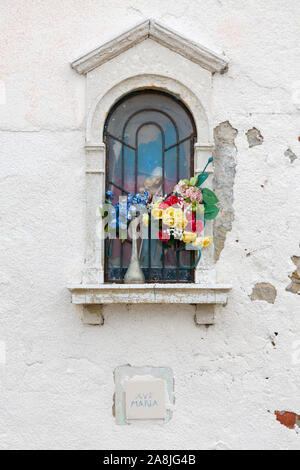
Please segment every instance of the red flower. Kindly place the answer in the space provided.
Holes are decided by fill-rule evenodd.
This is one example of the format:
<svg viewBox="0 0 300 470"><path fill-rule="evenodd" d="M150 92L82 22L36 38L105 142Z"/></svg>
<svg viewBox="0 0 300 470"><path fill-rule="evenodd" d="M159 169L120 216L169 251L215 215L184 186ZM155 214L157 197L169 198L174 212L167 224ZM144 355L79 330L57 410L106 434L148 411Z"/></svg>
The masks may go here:
<svg viewBox="0 0 300 470"><path fill-rule="evenodd" d="M164 242L165 242L169 241L170 237L170 236L167 230L160 230L158 234L160 240Z"/></svg>
<svg viewBox="0 0 300 470"><path fill-rule="evenodd" d="M179 202L179 198L173 195L174 196L170 196L167 201L167 203L168 201L170 206L177 204Z"/></svg>
<svg viewBox="0 0 300 470"><path fill-rule="evenodd" d="M204 227L204 222L201 220L199 220L197 221L194 220L190 222L186 228L187 231L191 231L191 232L199 234L203 231Z"/></svg>
<svg viewBox="0 0 300 470"><path fill-rule="evenodd" d="M165 201L163 202L159 205L159 209L165 210L166 209L171 205L168 201Z"/></svg>

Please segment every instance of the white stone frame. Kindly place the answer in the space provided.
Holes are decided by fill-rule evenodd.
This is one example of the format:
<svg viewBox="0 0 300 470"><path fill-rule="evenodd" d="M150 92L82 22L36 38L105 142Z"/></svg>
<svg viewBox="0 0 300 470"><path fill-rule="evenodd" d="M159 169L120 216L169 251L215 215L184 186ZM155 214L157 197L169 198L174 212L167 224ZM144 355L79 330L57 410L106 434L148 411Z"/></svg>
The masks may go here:
<svg viewBox="0 0 300 470"><path fill-rule="evenodd" d="M82 285L70 287L73 301L77 303L79 298L85 304L101 304L101 290L95 295L97 287L104 284L104 239L98 236L101 219L98 206L105 200L105 173L106 149L103 141L104 127L108 113L119 99L132 92L149 88L167 92L179 98L187 107L193 116L197 132L197 142L194 149L195 174L201 172L213 150L213 131L211 123L212 72L219 72L227 68L227 59L181 36L153 20L147 20L102 46L72 63L72 67L79 73L87 75L87 88L86 157L87 197L87 236L86 259ZM230 286L216 286L215 266L212 246L203 251L202 259L195 272L195 284L199 286L198 298L195 288L187 290L186 303L207 304L224 303L227 298L225 294ZM152 303L156 297L149 294L149 287L145 285L143 301ZM212 184L213 166L208 169L210 176L206 183L207 187ZM206 225L206 234L212 235L212 222ZM120 303L120 296L113 295L115 291L113 287L109 292ZM162 283L159 287L160 296L165 291ZM179 285L174 285L174 299L176 300L176 289ZM127 294L125 303L131 303ZM182 297L178 298L178 302L182 304ZM134 285L129 292L134 293ZM206 293L213 294L209 299ZM103 303L107 303L107 299L103 298ZM87 295L82 295L83 288ZM200 302L194 302L196 297Z"/></svg>
<svg viewBox="0 0 300 470"><path fill-rule="evenodd" d="M83 282L89 284L104 283L104 240L100 240L95 228L100 224L99 203L104 200L105 186L105 175L106 149L102 138L106 116L105 109L111 109L116 102L123 96L133 91L149 88L149 82L154 89L166 91L176 96L185 97L185 102L193 115L196 125L200 122L208 124L197 129L198 141L195 145L194 154L195 172L201 172L208 159L212 154L213 145L209 143L210 135L208 120L203 108L196 96L182 84L172 78L146 74L140 76L132 77L114 87L103 96L99 97L91 110L87 119L87 127L86 131L87 139L86 149L87 163L86 169L87 177L87 201L88 229L87 264ZM213 269L213 249L203 251L203 259L196 271L195 283L201 282L203 270ZM207 172L213 173L212 167Z"/></svg>

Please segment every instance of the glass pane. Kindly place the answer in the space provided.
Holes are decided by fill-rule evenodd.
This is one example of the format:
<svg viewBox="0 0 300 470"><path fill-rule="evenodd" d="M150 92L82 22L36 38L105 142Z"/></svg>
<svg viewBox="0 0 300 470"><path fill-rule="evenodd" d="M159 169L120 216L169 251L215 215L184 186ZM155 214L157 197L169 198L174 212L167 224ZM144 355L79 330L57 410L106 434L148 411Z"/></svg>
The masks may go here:
<svg viewBox="0 0 300 470"><path fill-rule="evenodd" d="M193 150L193 143L194 145L193 139L189 139L183 143L179 145L179 157L180 161L179 166L179 179L185 179L190 177L193 173L193 163L191 157Z"/></svg>
<svg viewBox="0 0 300 470"><path fill-rule="evenodd" d="M160 128L163 133L165 137L165 146L167 147L175 144L179 138L178 130L172 120L161 111L156 111L144 109L136 113L135 113L130 117L125 126L123 131L122 140L132 147L136 147L136 137L141 126L145 125L147 123L154 123Z"/></svg>
<svg viewBox="0 0 300 470"><path fill-rule="evenodd" d="M139 191L146 190L152 194L162 194L163 180L162 169L163 171L163 150L164 136L160 127L154 124L145 124L138 130L137 137L137 151L138 155L137 170L137 183L136 190Z"/></svg>
<svg viewBox="0 0 300 470"><path fill-rule="evenodd" d="M161 92L146 91L132 94L118 103L111 112L105 127L108 154L107 159L108 164L107 187L114 193L116 202L121 194L141 192L145 190L155 196L162 196L171 193L179 179L189 178L193 171L192 167L193 145L195 134L193 122L189 113L178 99ZM150 239L151 226L148 230L149 238L139 240L140 263L147 281L182 282L191 282L193 278L193 271L182 267L194 265L194 252L181 251L179 256L172 247L164 251L160 240ZM131 257L131 243L129 239L122 243L117 239L106 243L106 279L110 281L119 281L123 279Z"/></svg>
<svg viewBox="0 0 300 470"><path fill-rule="evenodd" d="M131 94L119 102L112 111L111 116L106 126L106 131L118 138L122 140L124 133L124 127L126 132L126 137L132 142L131 130L126 130L127 124L134 123L142 118L138 115L141 111L144 115L143 119L151 120L151 110L157 112L164 113L165 118L161 113L160 119L160 123L164 129L173 122L178 129L178 135L180 140L194 133L194 128L191 120L185 108L177 98L164 93L145 91ZM163 121L166 124L162 125Z"/></svg>

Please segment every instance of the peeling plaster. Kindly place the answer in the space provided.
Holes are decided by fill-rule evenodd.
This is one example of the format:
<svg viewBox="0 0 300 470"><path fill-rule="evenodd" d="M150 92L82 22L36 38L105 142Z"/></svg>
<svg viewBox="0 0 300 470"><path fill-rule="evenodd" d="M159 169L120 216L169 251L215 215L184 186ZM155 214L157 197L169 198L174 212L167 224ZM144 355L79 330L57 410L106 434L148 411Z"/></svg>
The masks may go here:
<svg viewBox="0 0 300 470"><path fill-rule="evenodd" d="M214 134L215 145L214 156L215 171L214 180L214 185L215 191L222 204L221 210L219 215L215 221L214 228L215 260L218 260L225 244L227 233L232 230L232 223L234 219L233 199L234 201L233 189L236 172L236 164L237 149L235 145L235 140L238 133L237 129L233 128L229 121L220 123L215 129Z"/></svg>
<svg viewBox="0 0 300 470"><path fill-rule="evenodd" d="M298 256L293 256L291 259L293 262L297 267L297 269L289 276L292 282L290 284L286 289L286 291L296 294L300 295L300 257Z"/></svg>
<svg viewBox="0 0 300 470"><path fill-rule="evenodd" d="M291 163L293 163L297 158L298 160L298 158L294 152L293 152L290 148L285 151L284 155L289 158Z"/></svg>
<svg viewBox="0 0 300 470"><path fill-rule="evenodd" d="M253 129L248 130L246 134L248 141L249 146L250 148L254 147L258 145L262 145L264 139L259 130L255 128L251 128Z"/></svg>
<svg viewBox="0 0 300 470"><path fill-rule="evenodd" d="M257 283L254 287L251 295L250 298L252 301L265 301L269 303L274 304L277 296L277 291L275 287L272 284L268 283Z"/></svg>

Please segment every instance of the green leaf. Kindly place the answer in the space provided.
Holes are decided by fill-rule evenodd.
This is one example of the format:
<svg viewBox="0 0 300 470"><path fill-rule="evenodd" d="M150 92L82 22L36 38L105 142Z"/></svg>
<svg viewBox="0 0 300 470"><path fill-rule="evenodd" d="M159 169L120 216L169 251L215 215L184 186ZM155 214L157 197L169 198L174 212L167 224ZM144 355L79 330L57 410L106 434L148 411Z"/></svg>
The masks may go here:
<svg viewBox="0 0 300 470"><path fill-rule="evenodd" d="M209 175L208 173L201 173L203 174L199 174L198 177L197 186L200 187L207 179Z"/></svg>
<svg viewBox="0 0 300 470"><path fill-rule="evenodd" d="M219 200L215 194L214 192L207 188L203 188L202 190L203 198L204 203L208 205L212 205L218 203L219 201Z"/></svg>
<svg viewBox="0 0 300 470"><path fill-rule="evenodd" d="M197 182L197 177L195 176L193 177L191 177L189 183L191 186L196 186Z"/></svg>
<svg viewBox="0 0 300 470"><path fill-rule="evenodd" d="M205 219L208 220L212 220L217 217L218 214L220 210L216 205L212 204L213 205L206 205L204 216Z"/></svg>
<svg viewBox="0 0 300 470"><path fill-rule="evenodd" d="M99 211L102 218L106 218L108 215L108 211L103 211L105 210L101 207L99 207Z"/></svg>
<svg viewBox="0 0 300 470"><path fill-rule="evenodd" d="M109 228L109 225L107 224L104 229L105 232L108 232Z"/></svg>

